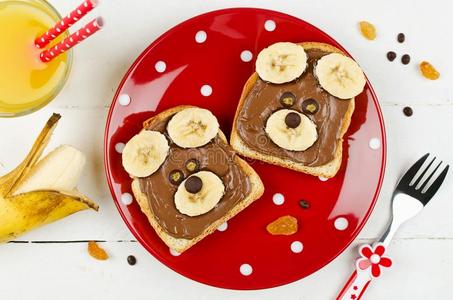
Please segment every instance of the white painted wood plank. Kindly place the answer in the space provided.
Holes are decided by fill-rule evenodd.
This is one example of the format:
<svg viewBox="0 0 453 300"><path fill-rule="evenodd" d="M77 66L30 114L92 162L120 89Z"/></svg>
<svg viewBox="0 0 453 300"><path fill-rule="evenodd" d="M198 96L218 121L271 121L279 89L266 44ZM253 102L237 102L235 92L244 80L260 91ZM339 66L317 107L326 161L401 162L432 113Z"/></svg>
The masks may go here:
<svg viewBox="0 0 453 300"><path fill-rule="evenodd" d="M351 249L323 269L303 280L281 287L262 291L231 291L209 287L182 277L161 264L152 257L137 243L101 243L112 257L106 261L96 261L87 254L85 242L74 244L8 244L0 247L0 292L0 298L9 300L36 299L152 299L195 299L199 300L218 299L268 300L277 299L318 300L333 299L353 269L352 261L356 253ZM382 278L372 284L366 293L366 299L448 299L452 291L448 278L453 278L453 240L399 240L391 245L390 252L395 261L394 268L384 273ZM126 257L132 253L137 259L136 266L129 266L126 261ZM418 248L423 243L423 249Z"/></svg>
<svg viewBox="0 0 453 300"><path fill-rule="evenodd" d="M449 84L452 80L453 61L450 57L450 50L453 45L453 28L449 23L449 13L452 4L447 1L434 1L432 5L427 5L423 0L389 2L378 1L374 2L357 0L341 1L326 1L298 0L276 1L272 0L172 1L109 0L102 3L96 10L96 14L102 15L106 22L105 28L94 37L76 47L74 68L69 81L63 91L50 106L72 106L96 107L109 105L117 86L128 67L148 44L167 30L184 20L201 13L221 8L253 6L278 10L302 18L324 30L344 45L362 65L383 103L424 103L453 104L453 85ZM441 71L441 79L434 82L424 79L419 75L416 63L422 60L429 60ZM377 26L378 38L371 42L366 40L358 33L357 22L364 19L372 22ZM77 4L77 0L52 2L63 11L68 11ZM406 52L410 54L414 63L404 67L399 61L400 56ZM386 60L386 52L393 49L400 55L392 64ZM406 33L407 41L403 44L396 43L396 35L399 31Z"/></svg>

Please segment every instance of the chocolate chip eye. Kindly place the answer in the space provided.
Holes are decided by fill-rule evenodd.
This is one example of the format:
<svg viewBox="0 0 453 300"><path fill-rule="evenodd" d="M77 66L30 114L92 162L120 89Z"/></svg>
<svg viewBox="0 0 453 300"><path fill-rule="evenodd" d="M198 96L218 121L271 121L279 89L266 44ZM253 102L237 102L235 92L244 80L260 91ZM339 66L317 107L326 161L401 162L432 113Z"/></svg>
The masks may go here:
<svg viewBox="0 0 453 300"><path fill-rule="evenodd" d="M182 171L178 170L172 170L169 174L169 181L173 184L177 185L179 184L183 181L184 177L184 175Z"/></svg>
<svg viewBox="0 0 453 300"><path fill-rule="evenodd" d="M200 164L198 160L194 159L190 159L186 161L185 165L186 169L190 172L197 172L199 170L200 166Z"/></svg>
<svg viewBox="0 0 453 300"><path fill-rule="evenodd" d="M301 122L301 118L299 114L294 112L291 112L287 114L285 118L285 122L287 126L287 127L291 128L295 128L299 126Z"/></svg>
<svg viewBox="0 0 453 300"><path fill-rule="evenodd" d="M296 101L296 97L293 93L289 92L286 92L282 94L280 98L280 102L283 107L288 108L294 105L295 101Z"/></svg>
<svg viewBox="0 0 453 300"><path fill-rule="evenodd" d="M202 188L203 184L201 179L199 177L195 176L191 176L186 180L184 185L186 190L190 193L195 194L199 192Z"/></svg>
<svg viewBox="0 0 453 300"><path fill-rule="evenodd" d="M319 109L319 104L315 99L311 98L307 99L302 102L302 111L306 114L315 114Z"/></svg>

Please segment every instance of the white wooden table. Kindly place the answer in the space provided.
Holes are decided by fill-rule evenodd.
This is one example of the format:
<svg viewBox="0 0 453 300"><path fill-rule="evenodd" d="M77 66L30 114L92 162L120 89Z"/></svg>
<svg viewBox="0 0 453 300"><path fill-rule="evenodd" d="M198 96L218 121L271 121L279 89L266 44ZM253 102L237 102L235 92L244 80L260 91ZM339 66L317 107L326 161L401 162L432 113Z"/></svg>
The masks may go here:
<svg viewBox="0 0 453 300"><path fill-rule="evenodd" d="M51 112L60 112L63 117L48 148L65 143L76 146L85 152L88 158L87 168L80 184L81 189L101 205L99 213L85 211L25 235L13 243L0 245L0 299L256 299L333 299L351 271L356 245L373 240L381 233L388 219L390 194L398 176L412 161L429 151L453 164L453 61L451 57L453 29L449 21L453 2L412 0L389 1L257 0L211 1L191 0L150 1L140 0L105 0L96 10L106 21L106 27L92 39L75 48L74 67L69 81L58 98L45 108L29 116L0 120L0 174L5 173L22 159ZM147 45L166 30L188 18L204 12L232 6L253 6L279 10L302 18L326 31L347 48L363 67L374 86L381 103L386 122L388 142L388 161L383 189L370 220L352 246L326 267L305 279L285 286L268 290L244 292L223 290L206 286L180 276L163 265L146 252L128 231L113 203L106 183L103 167L103 134L106 115L115 90L127 68ZM440 192L422 213L399 231L389 250L395 261L395 266L367 290L365 299L451 299L453 271L453 178L450 174ZM102 240L112 259L102 262L93 260L86 251L86 240ZM431 61L441 71L441 79L432 83L419 75L416 62L424 59ZM377 26L379 38L371 43L360 36L356 24L363 19L373 22ZM398 61L388 63L384 54L391 49L399 54L410 53L413 63L405 67ZM52 0L63 13L75 7L79 0ZM137 256L138 264L132 267L127 264L126 257L131 254ZM407 105L415 110L411 118L403 116L402 108ZM406 43L398 44L395 40L398 32L406 33Z"/></svg>

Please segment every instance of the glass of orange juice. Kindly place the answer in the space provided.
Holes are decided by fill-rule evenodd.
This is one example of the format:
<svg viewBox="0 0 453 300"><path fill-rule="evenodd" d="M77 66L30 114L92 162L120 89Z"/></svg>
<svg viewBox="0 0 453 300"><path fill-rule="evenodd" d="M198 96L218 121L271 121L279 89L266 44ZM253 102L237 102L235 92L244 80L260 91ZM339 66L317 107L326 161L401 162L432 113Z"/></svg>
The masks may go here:
<svg viewBox="0 0 453 300"><path fill-rule="evenodd" d="M35 47L34 40L45 32L61 19L59 12L45 0L0 0L0 117L10 117L22 115L35 111L48 103L57 95L64 85L69 75L72 63L72 50L63 53L49 62L43 63L38 56L43 50ZM67 31L54 40L52 44L59 42L68 36Z"/></svg>

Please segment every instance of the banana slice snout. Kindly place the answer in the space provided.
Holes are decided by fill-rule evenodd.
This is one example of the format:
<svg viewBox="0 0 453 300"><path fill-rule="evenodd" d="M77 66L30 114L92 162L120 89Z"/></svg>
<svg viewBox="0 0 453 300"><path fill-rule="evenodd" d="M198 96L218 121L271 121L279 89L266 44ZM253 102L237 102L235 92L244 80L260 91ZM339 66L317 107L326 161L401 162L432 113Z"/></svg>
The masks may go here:
<svg viewBox="0 0 453 300"><path fill-rule="evenodd" d="M294 110L286 109L282 109L273 113L266 122L265 131L271 140L280 147L292 151L304 151L314 144L318 137L316 126L308 117Z"/></svg>
<svg viewBox="0 0 453 300"><path fill-rule="evenodd" d="M319 83L323 89L332 95L341 99L350 99L356 96L362 92L366 82L366 80L363 72L357 63L353 59L338 53L332 53L322 57L318 60L314 71Z"/></svg>
<svg viewBox="0 0 453 300"><path fill-rule="evenodd" d="M299 77L304 71L307 65L307 56L303 47L293 43L287 42L278 42L262 50L258 55L256 62L256 71L261 79L275 84L279 84L292 81Z"/></svg>
<svg viewBox="0 0 453 300"><path fill-rule="evenodd" d="M167 131L170 137L177 146L184 148L193 148L203 146L213 139L218 134L219 128L219 124L216 118L209 110L194 107L192 108L187 108L177 113L172 117L167 126Z"/></svg>
<svg viewBox="0 0 453 300"><path fill-rule="evenodd" d="M174 201L177 209L181 213L192 217L207 213L215 207L224 195L225 189L223 182L217 175L209 171L200 171L193 174L187 178L179 185L174 197Z"/></svg>
<svg viewBox="0 0 453 300"><path fill-rule="evenodd" d="M168 141L162 133L155 131L143 130L128 141L122 153L122 164L126 171L131 175L137 177L146 177L154 173L160 167L167 157L169 150Z"/></svg>

